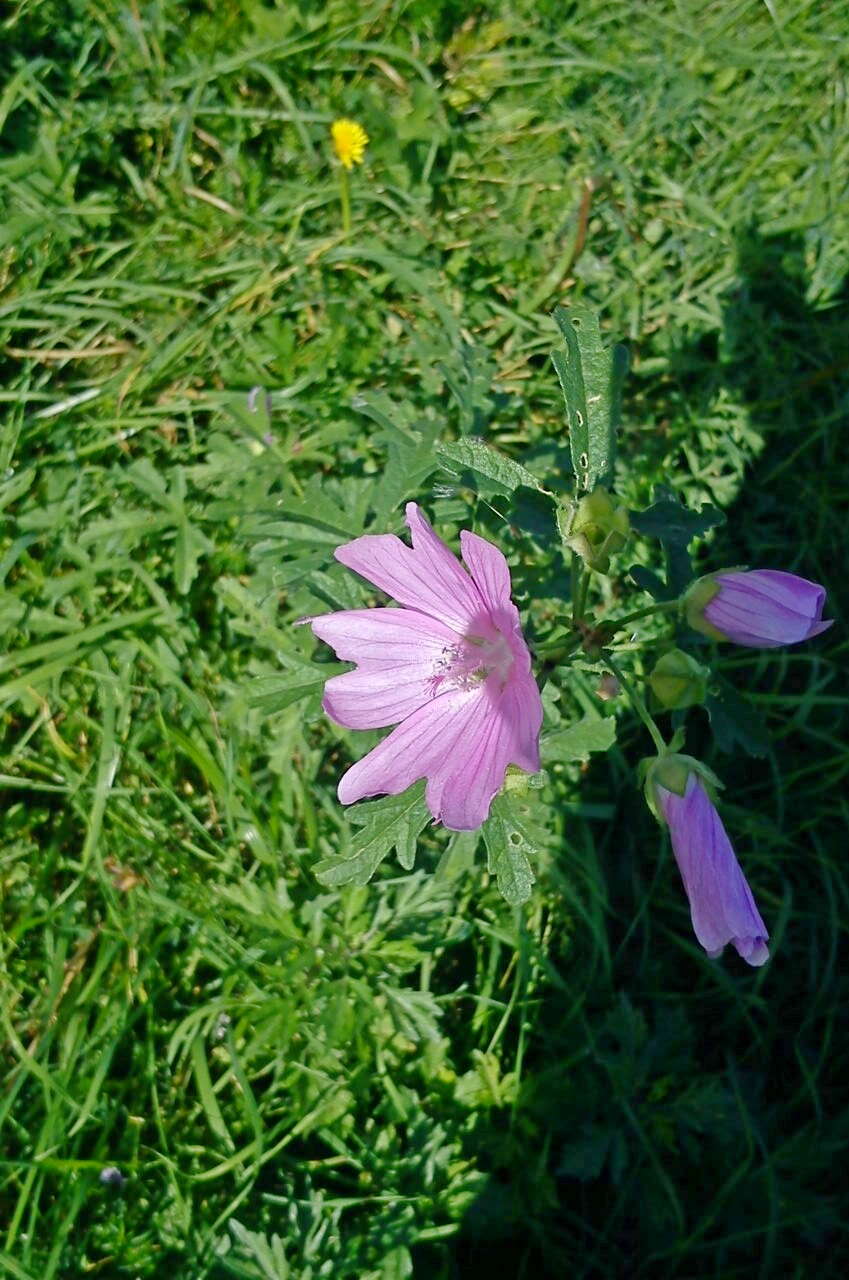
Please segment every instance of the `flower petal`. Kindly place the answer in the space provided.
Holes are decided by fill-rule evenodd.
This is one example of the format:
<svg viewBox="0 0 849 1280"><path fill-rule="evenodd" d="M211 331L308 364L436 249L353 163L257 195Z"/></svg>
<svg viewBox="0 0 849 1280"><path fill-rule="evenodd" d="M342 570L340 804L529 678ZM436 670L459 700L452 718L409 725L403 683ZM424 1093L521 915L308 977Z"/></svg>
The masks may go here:
<svg viewBox="0 0 849 1280"><path fill-rule="evenodd" d="M693 928L700 943L710 955L717 956L729 941L750 965L760 966L768 959L768 934L718 814L700 779L691 772L684 796L677 795L662 786L657 787L658 798L669 828L674 853L690 904Z"/></svg>
<svg viewBox="0 0 849 1280"><path fill-rule="evenodd" d="M465 634L485 610L482 599L473 582L447 547L435 534L415 503L407 503L407 522L413 533L413 548L408 547L394 534L364 535L336 549L335 558L362 576L403 605L422 612L442 622L460 634Z"/></svg>
<svg viewBox="0 0 849 1280"><path fill-rule="evenodd" d="M539 736L543 718L543 704L538 686L532 674L514 671L504 692L500 713L510 733L509 762L532 774L541 769L539 743Z"/></svg>
<svg viewBox="0 0 849 1280"><path fill-rule="evenodd" d="M423 776L428 779L427 802L433 817L452 830L475 830L487 819L492 799L502 787L507 767L511 762L532 773L539 769L538 737L543 708L537 687L530 677L510 681L499 695L484 685L476 689L454 689L438 696L414 712L371 752L348 771L339 783L339 800L346 804L376 794L398 794Z"/></svg>
<svg viewBox="0 0 849 1280"><path fill-rule="evenodd" d="M820 585L786 572L773 570L752 570L721 573L714 576L720 589L708 602L704 610L705 619L732 642L750 646L773 647L800 642L824 631L831 625L831 621L821 622L826 590Z"/></svg>
<svg viewBox="0 0 849 1280"><path fill-rule="evenodd" d="M436 772L429 774L427 797L430 810L447 828L457 830L475 830L487 819L493 799L503 787L507 766L513 763L531 773L540 768L538 737L542 716L542 704L536 684L532 679L510 681L497 700L482 701L473 710L463 732Z"/></svg>
<svg viewBox="0 0 849 1280"><path fill-rule="evenodd" d="M485 603L471 578L448 547L434 532L429 522L415 502L408 502L405 509L406 522L412 534L413 553L442 602L436 616L448 622L444 610L445 604L450 600L455 609L462 611L462 616L469 621L479 619L485 611Z"/></svg>
<svg viewBox="0 0 849 1280"><path fill-rule="evenodd" d="M414 663L387 666L368 664L362 669L345 673L331 678L326 683L322 705L324 710L335 722L349 728L359 730L380 728L399 723L434 698L433 663Z"/></svg>
<svg viewBox="0 0 849 1280"><path fill-rule="evenodd" d="M332 646L340 659L374 667L396 667L408 663L416 665L426 661L436 663L444 649L457 643L457 633L429 615L411 609L385 608L341 611L314 617L308 620L315 635Z"/></svg>
<svg viewBox="0 0 849 1280"><path fill-rule="evenodd" d="M509 569L506 559L500 550L488 541L469 531L463 530L460 534L462 557L481 596L488 609L493 612L511 604L511 582Z"/></svg>
<svg viewBox="0 0 849 1280"><path fill-rule="evenodd" d="M342 777L338 786L338 797L341 803L349 804L366 797L381 794L397 795L420 779L437 771L440 762L450 757L456 740L470 722L470 716L476 705L484 700L484 691L482 686L476 689L452 689L441 694L412 714L361 760L354 764Z"/></svg>

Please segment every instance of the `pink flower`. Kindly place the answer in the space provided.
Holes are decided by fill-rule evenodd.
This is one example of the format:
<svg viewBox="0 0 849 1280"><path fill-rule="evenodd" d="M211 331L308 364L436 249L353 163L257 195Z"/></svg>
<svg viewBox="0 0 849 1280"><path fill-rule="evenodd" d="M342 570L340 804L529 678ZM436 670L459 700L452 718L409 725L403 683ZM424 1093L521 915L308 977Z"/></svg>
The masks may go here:
<svg viewBox="0 0 849 1280"><path fill-rule="evenodd" d="M406 522L412 533L412 549L393 534L365 535L335 549L335 558L395 599L402 607L343 611L309 619L315 634L333 647L340 659L356 663L356 669L328 680L322 707L334 721L353 730L397 726L381 743L348 770L339 781L338 796L343 805L377 794L399 794L421 778L427 778L426 799L433 818L454 830L475 830L485 821L510 763L532 773L540 769L538 740L543 710L515 605L511 601L509 568L500 550L473 533L464 530L460 536L464 568L434 532L415 502L406 504Z"/></svg>
<svg viewBox="0 0 849 1280"><path fill-rule="evenodd" d="M692 923L697 939L711 958L717 957L727 943L733 944L740 956L752 966L762 966L768 958L768 934L720 818L701 779L684 765L686 784L680 794L655 781L655 789L661 812L669 828L673 850L690 904ZM669 757L666 763L667 770L674 760L684 761L683 757Z"/></svg>

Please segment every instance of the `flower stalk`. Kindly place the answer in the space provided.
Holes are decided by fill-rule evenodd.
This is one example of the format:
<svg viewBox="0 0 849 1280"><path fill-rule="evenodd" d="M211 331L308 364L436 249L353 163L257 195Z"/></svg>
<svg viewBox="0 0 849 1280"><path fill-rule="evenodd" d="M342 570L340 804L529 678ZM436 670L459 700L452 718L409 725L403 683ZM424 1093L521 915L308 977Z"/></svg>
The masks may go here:
<svg viewBox="0 0 849 1280"><path fill-rule="evenodd" d="M603 662L618 681L627 694L638 715L649 732L660 756L667 753L667 745L655 721L649 712L645 702L630 679L624 673L619 665L608 651L604 651L601 656Z"/></svg>

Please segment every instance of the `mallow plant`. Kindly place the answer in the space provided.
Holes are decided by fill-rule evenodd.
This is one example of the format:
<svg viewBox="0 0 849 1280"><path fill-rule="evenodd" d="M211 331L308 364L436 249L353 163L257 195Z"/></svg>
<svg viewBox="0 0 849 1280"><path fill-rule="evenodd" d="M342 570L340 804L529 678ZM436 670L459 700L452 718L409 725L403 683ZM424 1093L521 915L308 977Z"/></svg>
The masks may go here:
<svg viewBox="0 0 849 1280"><path fill-rule="evenodd" d="M553 313L563 341L551 355L563 393L574 487L567 494L476 436L441 441L434 427L396 428L375 412L387 430L398 430L393 462L407 458L416 486L439 469L500 503L507 554L511 531L532 507L537 536L562 550L562 590L531 639L513 597L514 587L533 613L535 580L525 561L511 568L502 548L467 527L459 532L459 551L436 534L426 504L402 493L393 510L381 487L367 531L333 548L334 560L373 591L369 606L315 612L300 621L347 666L323 680L328 655L316 652L312 680L323 683L322 711L337 725L352 731L388 731L338 776L338 799L361 827L348 847L318 862L316 872L325 883L365 882L394 847L404 867L412 866L418 837L428 824L482 834L491 870L508 901L521 904L534 890L534 844L517 799L545 784L544 686L567 689L576 669L598 671L598 709L585 723L557 728L561 743L573 736L576 755L612 745L616 722L609 703L629 701L650 735L655 753L634 765L650 810L668 831L698 941L711 958L730 944L749 965L762 966L769 957L769 934L719 813L720 779L705 763L685 753L687 714L703 706L720 734L747 715L744 701L726 687L712 665L719 644L772 648L810 641L825 630L823 588L777 565L729 566L693 579L689 546L723 519L712 506L689 511L670 489L660 488L651 508L630 512L614 493L614 468L621 386L627 364L624 349L604 346L596 317L581 306ZM665 577L627 560L629 543L658 538L664 551ZM391 493L399 497L399 466L394 466ZM402 504L406 532L394 532ZM670 712L675 731L660 728Z"/></svg>

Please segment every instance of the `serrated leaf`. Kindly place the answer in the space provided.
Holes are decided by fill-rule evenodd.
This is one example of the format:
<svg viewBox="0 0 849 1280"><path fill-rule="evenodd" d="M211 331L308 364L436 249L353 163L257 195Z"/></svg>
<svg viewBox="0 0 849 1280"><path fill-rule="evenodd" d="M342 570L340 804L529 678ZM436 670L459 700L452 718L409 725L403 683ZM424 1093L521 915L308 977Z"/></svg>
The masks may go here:
<svg viewBox="0 0 849 1280"><path fill-rule="evenodd" d="M310 668L304 667L285 674L258 677L252 681L245 691L244 700L249 708L262 710L266 715L282 710L303 698L319 691L326 681L332 676L347 669L343 664L325 664L320 667Z"/></svg>
<svg viewBox="0 0 849 1280"><path fill-rule="evenodd" d="M510 494L521 485L540 491L543 486L533 474L520 464L481 441L472 439L466 439L458 441L443 443L436 446L437 457L448 464L448 469L456 472L456 467L464 468L484 477Z"/></svg>
<svg viewBox="0 0 849 1280"><path fill-rule="evenodd" d="M770 742L766 726L758 710L727 681L719 677L713 682L705 704L710 720L711 728L717 747L725 753L732 754L739 748L750 756L761 757L768 753Z"/></svg>
<svg viewBox="0 0 849 1280"><path fill-rule="evenodd" d="M538 857L540 850L530 836L517 811L514 799L508 794L500 794L493 801L489 817L481 829L488 854L488 868L496 877L498 888L507 902L515 906L521 905L529 899L535 879L530 860Z"/></svg>
<svg viewBox="0 0 849 1280"><path fill-rule="evenodd" d="M443 1011L432 992L384 985L382 989L387 1001L387 1010L397 1031L411 1041L436 1040L440 1033L439 1020Z"/></svg>
<svg viewBox="0 0 849 1280"><path fill-rule="evenodd" d="M572 464L579 491L590 491L598 484L608 484L612 478L621 409L622 386L628 363L627 350L620 345L609 348L604 345L596 313L581 304L576 304L567 311L557 306L553 315L564 338L564 345L554 350L551 357L558 375L565 402Z"/></svg>
<svg viewBox="0 0 849 1280"><path fill-rule="evenodd" d="M289 495L277 501L272 509L256 511L254 518L246 523L245 534L255 539L276 537L283 541L319 542L332 545L336 541L346 541L359 535L362 531L367 499L365 489L361 493L350 485L338 486L341 490L338 499L330 494L318 476L312 476L307 482L301 496Z"/></svg>
<svg viewBox="0 0 849 1280"><path fill-rule="evenodd" d="M705 504L697 511L685 507L674 493L663 486L656 486L655 491L655 500L652 506L642 512L629 512L632 528L644 536L656 537L663 542L676 544L686 547L696 537L703 536L711 529L724 523L724 514L711 504Z"/></svg>
<svg viewBox="0 0 849 1280"><path fill-rule="evenodd" d="M379 526L412 493L416 492L440 463L433 448L440 427L435 423L424 423L421 432L412 434L395 427L387 427L383 434L387 444L387 462L377 488L372 504L376 522Z"/></svg>
<svg viewBox="0 0 849 1280"><path fill-rule="evenodd" d="M179 594L184 595L188 592L197 575L200 557L208 554L214 549L214 545L204 533L181 513L178 518L175 545L174 579L176 588Z"/></svg>
<svg viewBox="0 0 849 1280"><path fill-rule="evenodd" d="M289 1280L291 1269L285 1257L284 1244L280 1237L274 1233L270 1238L261 1233L251 1231L231 1217L228 1225L240 1252L248 1259L259 1266L262 1280Z"/></svg>
<svg viewBox="0 0 849 1280"><path fill-rule="evenodd" d="M656 598L675 598L680 594L692 578L692 568L688 548L691 541L724 522L724 515L710 504L704 504L697 512L685 507L674 491L663 485L656 485L654 492L654 504L643 512L629 512L631 527L638 533L659 539L666 553L667 565L667 584L664 589L665 597L655 594Z"/></svg>
<svg viewBox="0 0 849 1280"><path fill-rule="evenodd" d="M608 750L616 741L616 720L609 716L598 717L586 716L578 722L545 735L540 743L545 763L585 761L591 753Z"/></svg>
<svg viewBox="0 0 849 1280"><path fill-rule="evenodd" d="M411 868L416 839L431 818L424 800L424 783L420 782L399 796L389 796L359 805L350 811L351 820L359 824L362 828L354 835L347 854L323 859L314 868L315 875L322 884L335 887L346 884L365 885L385 858L395 847L408 864L405 869Z"/></svg>

